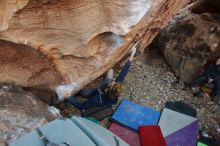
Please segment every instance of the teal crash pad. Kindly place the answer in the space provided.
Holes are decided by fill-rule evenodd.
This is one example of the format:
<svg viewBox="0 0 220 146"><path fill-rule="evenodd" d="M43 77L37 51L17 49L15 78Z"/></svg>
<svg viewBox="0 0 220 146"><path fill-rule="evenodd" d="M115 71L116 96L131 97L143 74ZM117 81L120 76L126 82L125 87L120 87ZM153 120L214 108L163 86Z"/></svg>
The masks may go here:
<svg viewBox="0 0 220 146"><path fill-rule="evenodd" d="M70 119L58 119L51 122L39 128L43 135L47 137L50 141L51 142L62 145L61 143L65 142L72 146L116 146L116 144L120 144L122 146L130 146L118 137L106 129L86 119L79 117L75 117L75 116ZM11 146L44 146L44 144L37 133L35 129L33 131L29 133L17 140L10 144L8 145Z"/></svg>

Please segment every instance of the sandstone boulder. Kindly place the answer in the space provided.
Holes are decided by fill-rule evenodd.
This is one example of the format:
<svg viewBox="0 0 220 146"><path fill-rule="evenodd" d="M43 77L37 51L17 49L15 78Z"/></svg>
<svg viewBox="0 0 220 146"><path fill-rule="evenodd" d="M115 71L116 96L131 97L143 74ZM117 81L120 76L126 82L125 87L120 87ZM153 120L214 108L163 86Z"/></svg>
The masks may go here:
<svg viewBox="0 0 220 146"><path fill-rule="evenodd" d="M208 0L202 0L198 1L194 6L193 5L192 12L199 14L210 12L213 13L220 13L220 4L219 0L210 0L212 1Z"/></svg>
<svg viewBox="0 0 220 146"><path fill-rule="evenodd" d="M203 66L207 63L216 59L220 56L220 13L206 13L198 14L192 13L187 9L183 11L172 20L166 28L162 31L153 44L155 44L161 49L166 60L175 74L183 80L188 82L200 73Z"/></svg>
<svg viewBox="0 0 220 146"><path fill-rule="evenodd" d="M0 71L1 80L12 80L21 85L26 87L39 86L45 86L54 90L58 84L73 84L72 92L75 93L83 87L112 67L127 53L129 49L135 42L139 41L139 48L141 51L152 41L155 36L174 14L188 3L188 0L122 0L118 1L106 0L67 0L63 1L57 0L1 0L0 5L0 19L2 23L0 25L0 39L5 40L1 42L3 61L3 66ZM20 60L16 57L16 53L12 54L14 52L24 51L26 49L30 49L30 54L18 53ZM17 58L13 61L9 62L6 61L12 58ZM6 44L8 50L3 48Z"/></svg>
<svg viewBox="0 0 220 146"><path fill-rule="evenodd" d="M56 118L56 117L49 113L48 110L48 106L40 101L34 97L31 93L25 92L19 86L11 84L0 83L0 137L0 145L3 146L13 141L23 135L38 127L39 127Z"/></svg>

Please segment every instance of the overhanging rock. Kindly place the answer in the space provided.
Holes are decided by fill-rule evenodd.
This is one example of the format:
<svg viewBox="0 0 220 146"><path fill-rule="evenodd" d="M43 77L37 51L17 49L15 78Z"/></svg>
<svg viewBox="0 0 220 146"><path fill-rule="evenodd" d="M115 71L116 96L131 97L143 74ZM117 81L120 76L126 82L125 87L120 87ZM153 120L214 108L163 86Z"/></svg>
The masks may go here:
<svg viewBox="0 0 220 146"><path fill-rule="evenodd" d="M35 49L45 57L33 56L33 59L38 60L45 59L45 62L49 63L51 67L46 66L33 69L26 68L28 75L24 77L25 72L21 68L25 66L25 60L22 65L17 63L16 76L13 73L14 69L8 63L8 66L0 69L0 74L3 75L8 71L7 79L15 81L20 85L28 87L33 86L29 81L34 77L34 86L40 86L44 85L52 89L61 84L74 84L73 93L75 93L83 87L112 67L126 54L129 49L135 42L139 42L139 49L142 50L152 41L155 36L176 12L187 4L189 0L159 0L155 1L151 0L122 0L118 1L106 0L67 0L63 1L55 0L2 0L0 3L0 19L2 23L0 25L0 39L19 44L25 45ZM48 76L54 79L59 78L59 80L44 83ZM51 76L41 70L46 68L50 68L50 72ZM40 77L37 72L41 73ZM2 77L0 80L5 80ZM27 59L26 62L31 61Z"/></svg>

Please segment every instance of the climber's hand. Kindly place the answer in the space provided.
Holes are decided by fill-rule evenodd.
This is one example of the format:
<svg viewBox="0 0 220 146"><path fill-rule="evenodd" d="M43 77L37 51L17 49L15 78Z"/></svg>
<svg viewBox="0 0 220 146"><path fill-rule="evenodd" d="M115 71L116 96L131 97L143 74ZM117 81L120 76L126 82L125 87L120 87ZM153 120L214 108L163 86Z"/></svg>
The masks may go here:
<svg viewBox="0 0 220 146"><path fill-rule="evenodd" d="M129 60L132 61L137 49L136 50L136 45L138 44L135 44L131 49L130 51L131 53Z"/></svg>
<svg viewBox="0 0 220 146"><path fill-rule="evenodd" d="M215 79L209 78L208 81L208 83L212 83L214 80Z"/></svg>
<svg viewBox="0 0 220 146"><path fill-rule="evenodd" d="M68 98L70 95L71 97L72 91L75 87L73 84L65 84L63 85L58 85L56 88L56 92L58 96L58 98L60 101L64 101L63 100Z"/></svg>
<svg viewBox="0 0 220 146"><path fill-rule="evenodd" d="M114 71L115 70L111 69L107 71L106 76L107 78L112 80L113 78Z"/></svg>
<svg viewBox="0 0 220 146"><path fill-rule="evenodd" d="M63 94L64 99L66 99L72 95L70 91L64 91Z"/></svg>

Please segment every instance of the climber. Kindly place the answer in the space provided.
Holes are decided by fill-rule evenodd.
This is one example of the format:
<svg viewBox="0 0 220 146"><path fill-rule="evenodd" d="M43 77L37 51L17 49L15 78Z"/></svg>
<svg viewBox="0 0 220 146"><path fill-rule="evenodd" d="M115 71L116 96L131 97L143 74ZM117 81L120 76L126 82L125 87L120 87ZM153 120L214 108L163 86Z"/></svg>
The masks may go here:
<svg viewBox="0 0 220 146"><path fill-rule="evenodd" d="M121 71L118 77L115 82L113 80L112 82L113 76L113 69L110 69L107 73L105 77L103 79L101 83L101 85L96 88L92 89L84 89L79 92L79 95L86 99L87 100L81 103L76 98L76 96L71 96L67 98L71 104L75 107L80 110L87 109L94 106L105 106L112 105L116 104L120 95L122 88L122 84L124 81L126 76L129 71L133 58L136 52L136 45L134 45L131 50L131 53L129 59Z"/></svg>
<svg viewBox="0 0 220 146"><path fill-rule="evenodd" d="M201 75L194 80L189 83L189 88L197 87L198 86L201 84L206 84L204 83L210 84L214 84L214 91L213 96L212 94L214 100L218 101L220 97L220 58L218 58L215 64L211 64L209 65L207 70Z"/></svg>

